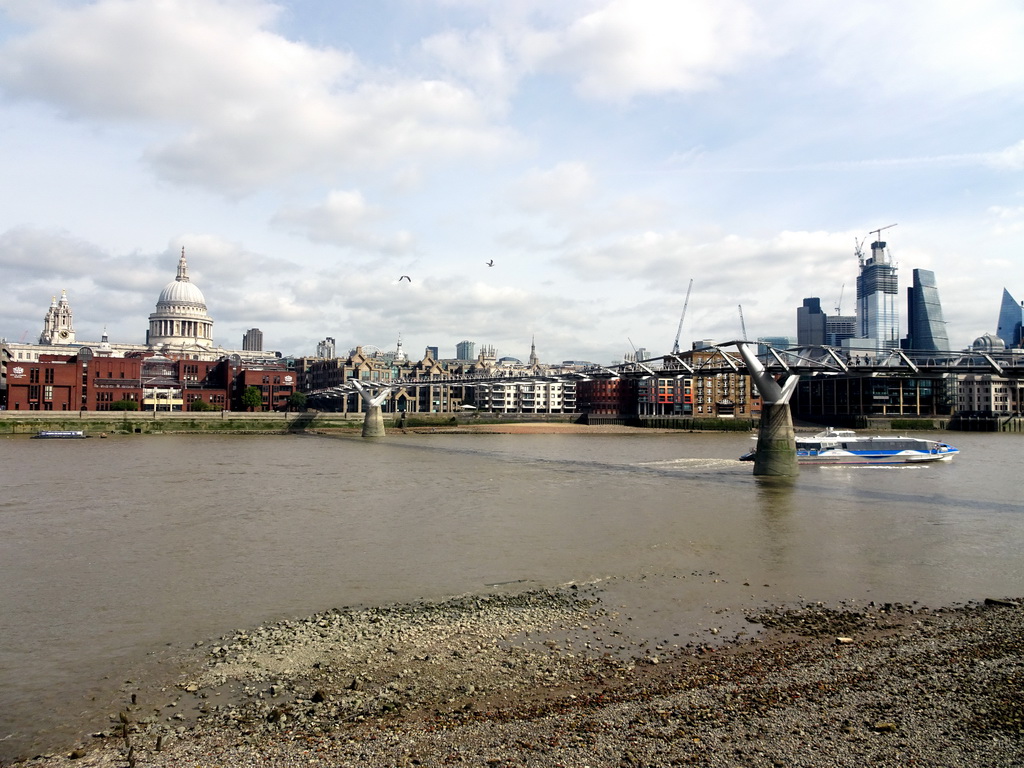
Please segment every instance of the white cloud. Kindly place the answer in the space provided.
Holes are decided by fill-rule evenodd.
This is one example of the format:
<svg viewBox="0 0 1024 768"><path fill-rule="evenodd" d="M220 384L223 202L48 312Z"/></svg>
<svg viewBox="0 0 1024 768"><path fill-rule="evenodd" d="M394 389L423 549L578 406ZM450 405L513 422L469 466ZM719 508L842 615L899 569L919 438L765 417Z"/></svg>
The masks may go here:
<svg viewBox="0 0 1024 768"><path fill-rule="evenodd" d="M407 232L398 232L388 236L376 234L368 227L383 215L380 210L370 208L359 191L336 190L331 192L323 204L307 208L285 208L274 219L274 223L309 238L313 242L328 243L361 250L367 254L397 255L409 251L413 245L412 236Z"/></svg>
<svg viewBox="0 0 1024 768"><path fill-rule="evenodd" d="M1011 171L1017 171L1024 170L1024 139L1001 151L988 156L988 162L997 169Z"/></svg>
<svg viewBox="0 0 1024 768"><path fill-rule="evenodd" d="M295 173L331 178L347 172L364 172L402 163L417 165L442 158L500 151L507 137L491 127L481 102L467 89L439 80L408 78L386 72L370 73L352 55L336 49L318 49L285 39L269 29L278 8L256 0L101 0L89 5L52 12L36 30L3 46L0 83L10 96L48 102L70 115L106 123L113 120L152 123L157 138L145 154L162 177L241 195Z"/></svg>
<svg viewBox="0 0 1024 768"><path fill-rule="evenodd" d="M764 12L773 42L783 47L792 58L808 60L822 83L875 95L881 100L915 93L946 101L974 93L1019 87L1024 77L1024 8L1014 0L979 0L968 5L957 0L907 0L897 3L880 0L868 0L840 5L795 0L776 4Z"/></svg>
<svg viewBox="0 0 1024 768"><path fill-rule="evenodd" d="M532 53L543 65L568 74L573 77L582 93L596 99L616 101L626 100L637 94L657 94L708 90L752 59L768 54L770 50L758 31L759 23L756 16L746 4L737 0L611 0L576 18L563 29L548 30L548 35L524 36L522 42L532 47Z"/></svg>
<svg viewBox="0 0 1024 768"><path fill-rule="evenodd" d="M586 163L567 161L545 170L533 169L527 172L513 187L512 196L514 203L523 211L533 213L545 213L560 215L574 211L591 199L596 190L595 180Z"/></svg>

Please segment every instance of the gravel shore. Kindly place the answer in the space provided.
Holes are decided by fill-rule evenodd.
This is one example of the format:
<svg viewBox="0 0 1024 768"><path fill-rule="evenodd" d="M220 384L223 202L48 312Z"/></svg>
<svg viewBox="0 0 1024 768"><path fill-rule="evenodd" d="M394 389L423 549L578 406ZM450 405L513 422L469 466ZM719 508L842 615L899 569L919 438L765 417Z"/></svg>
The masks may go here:
<svg viewBox="0 0 1024 768"><path fill-rule="evenodd" d="M753 637L673 646L626 641L619 616L603 606L597 588L573 588L470 597L431 603L339 610L237 633L204 645L205 663L180 680L159 706L129 699L107 726L74 749L25 761L25 766L281 766L647 766L1024 766L1024 610L1017 599L997 599L939 610L895 605L861 607L807 605L749 615Z"/></svg>

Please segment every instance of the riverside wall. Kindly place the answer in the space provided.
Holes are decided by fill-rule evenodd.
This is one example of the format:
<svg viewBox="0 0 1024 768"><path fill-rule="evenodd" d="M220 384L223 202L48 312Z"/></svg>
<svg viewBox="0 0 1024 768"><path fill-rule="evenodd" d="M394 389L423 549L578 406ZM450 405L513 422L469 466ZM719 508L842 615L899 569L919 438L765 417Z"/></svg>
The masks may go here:
<svg viewBox="0 0 1024 768"><path fill-rule="evenodd" d="M114 411L0 411L0 435L31 435L41 430L83 430L87 435L185 433L283 434L301 432L360 432L364 422L364 413L298 412L222 412ZM384 414L385 430L405 427L551 421L560 422L574 422L579 420L579 414Z"/></svg>
<svg viewBox="0 0 1024 768"><path fill-rule="evenodd" d="M284 434L299 432L355 432L362 429L365 414L310 411L298 412L172 412L110 411L106 412L72 411L0 411L0 435L34 434L40 430L84 430L87 434L220 433ZM594 426L614 425L692 431L754 431L759 426L756 419L597 416L582 414L474 413L426 413L384 414L384 430L434 426L458 427L472 425L522 423L576 423ZM1024 418L1018 417L982 421L941 418L892 418L859 419L857 424L832 424L869 432L938 430L1024 432ZM798 431L817 430L824 424L795 420Z"/></svg>

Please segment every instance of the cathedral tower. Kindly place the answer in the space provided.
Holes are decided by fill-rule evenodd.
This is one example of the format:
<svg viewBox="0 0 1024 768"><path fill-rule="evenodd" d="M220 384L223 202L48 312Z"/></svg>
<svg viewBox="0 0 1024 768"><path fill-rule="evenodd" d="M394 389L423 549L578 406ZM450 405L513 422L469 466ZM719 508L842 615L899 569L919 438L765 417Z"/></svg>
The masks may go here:
<svg viewBox="0 0 1024 768"><path fill-rule="evenodd" d="M212 326L214 320L208 315L204 294L190 280L183 247L175 280L167 284L162 291L156 306L156 311L150 315L147 336L147 345L152 349L186 352L191 349L208 350L213 348Z"/></svg>

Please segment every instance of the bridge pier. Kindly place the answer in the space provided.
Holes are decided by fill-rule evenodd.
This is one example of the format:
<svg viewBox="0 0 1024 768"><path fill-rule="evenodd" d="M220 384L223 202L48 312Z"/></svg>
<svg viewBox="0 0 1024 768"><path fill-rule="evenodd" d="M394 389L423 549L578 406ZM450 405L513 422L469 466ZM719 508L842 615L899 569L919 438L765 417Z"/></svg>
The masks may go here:
<svg viewBox="0 0 1024 768"><path fill-rule="evenodd" d="M357 380L353 380L352 383L358 391L366 409L361 436L365 438L375 438L385 436L385 431L381 404L386 398L390 391L390 387L386 387L374 394L367 389Z"/></svg>
<svg viewBox="0 0 1024 768"><path fill-rule="evenodd" d="M795 433L792 421L790 405L786 403L765 403L762 412L755 453L753 474L765 476L796 476L799 471L796 454Z"/></svg>
<svg viewBox="0 0 1024 768"><path fill-rule="evenodd" d="M381 405L369 405L366 411L361 436L365 438L377 437L381 437L385 436L385 430Z"/></svg>
<svg viewBox="0 0 1024 768"><path fill-rule="evenodd" d="M795 435L789 401L799 379L797 375L790 374L781 385L772 377L746 344L739 341L737 347L762 397L763 407L755 453L753 474L763 476L796 476L799 470L796 454Z"/></svg>

